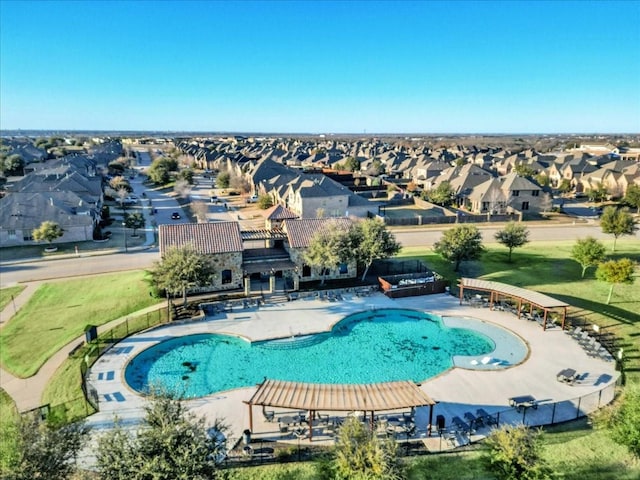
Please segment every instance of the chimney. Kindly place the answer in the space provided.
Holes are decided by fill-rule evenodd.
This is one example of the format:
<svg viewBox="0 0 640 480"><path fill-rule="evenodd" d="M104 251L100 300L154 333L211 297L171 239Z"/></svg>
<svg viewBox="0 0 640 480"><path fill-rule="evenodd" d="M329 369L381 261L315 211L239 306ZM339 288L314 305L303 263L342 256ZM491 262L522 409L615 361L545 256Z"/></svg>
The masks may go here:
<svg viewBox="0 0 640 480"><path fill-rule="evenodd" d="M49 198L50 202L49 201L50 205L50 206L54 206L53 198L51 197Z"/></svg>

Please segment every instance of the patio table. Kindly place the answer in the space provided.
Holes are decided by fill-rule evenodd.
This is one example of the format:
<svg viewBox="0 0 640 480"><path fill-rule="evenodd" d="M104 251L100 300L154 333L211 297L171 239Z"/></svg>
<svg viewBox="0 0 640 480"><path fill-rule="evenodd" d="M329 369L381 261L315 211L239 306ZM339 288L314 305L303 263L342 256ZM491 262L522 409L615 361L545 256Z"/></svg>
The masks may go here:
<svg viewBox="0 0 640 480"><path fill-rule="evenodd" d="M529 395L520 396L514 397L509 398L509 405L516 408L519 411L531 407L537 409L538 404L536 400L533 396Z"/></svg>

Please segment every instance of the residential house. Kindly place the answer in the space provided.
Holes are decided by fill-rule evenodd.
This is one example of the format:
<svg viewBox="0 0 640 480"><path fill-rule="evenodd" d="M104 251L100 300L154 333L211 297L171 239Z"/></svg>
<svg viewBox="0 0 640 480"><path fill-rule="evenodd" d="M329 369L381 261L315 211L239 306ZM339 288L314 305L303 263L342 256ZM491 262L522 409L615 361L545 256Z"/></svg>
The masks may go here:
<svg viewBox="0 0 640 480"><path fill-rule="evenodd" d="M74 192L62 191L51 191L49 192L19 192L8 195L0 200L0 246L20 246L38 244L33 239L33 230L38 228L44 221L51 221L57 223L63 230L63 236L53 241L53 243L79 242L92 240L95 226L99 219L95 214L95 210Z"/></svg>

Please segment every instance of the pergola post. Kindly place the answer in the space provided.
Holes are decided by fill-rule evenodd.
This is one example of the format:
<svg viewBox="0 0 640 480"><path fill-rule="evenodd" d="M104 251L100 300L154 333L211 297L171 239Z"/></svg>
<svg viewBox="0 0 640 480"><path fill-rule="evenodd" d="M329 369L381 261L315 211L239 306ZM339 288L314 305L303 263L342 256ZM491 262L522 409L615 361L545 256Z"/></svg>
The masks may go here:
<svg viewBox="0 0 640 480"><path fill-rule="evenodd" d="M430 437L431 435L432 430L433 412L433 404L430 404L429 407L429 418L427 430L427 436Z"/></svg>
<svg viewBox="0 0 640 480"><path fill-rule="evenodd" d="M562 318L562 329L564 332L565 328L565 323L566 317L567 307L563 307Z"/></svg>
<svg viewBox="0 0 640 480"><path fill-rule="evenodd" d="M522 299L518 297L518 316L516 317L520 318L521 317Z"/></svg>
<svg viewBox="0 0 640 480"><path fill-rule="evenodd" d="M459 303L461 306L463 302L464 288L464 282L461 280L459 283Z"/></svg>
<svg viewBox="0 0 640 480"><path fill-rule="evenodd" d="M543 326L543 331L546 331L547 320L548 310L547 308L544 309Z"/></svg>
<svg viewBox="0 0 640 480"><path fill-rule="evenodd" d="M249 413L249 429L252 433L253 431L253 418L252 411L253 413L252 404L250 403L248 403Z"/></svg>
<svg viewBox="0 0 640 480"><path fill-rule="evenodd" d="M315 413L315 411L313 410L309 410L309 430L310 428L309 437L309 441L312 442L313 438L313 424Z"/></svg>

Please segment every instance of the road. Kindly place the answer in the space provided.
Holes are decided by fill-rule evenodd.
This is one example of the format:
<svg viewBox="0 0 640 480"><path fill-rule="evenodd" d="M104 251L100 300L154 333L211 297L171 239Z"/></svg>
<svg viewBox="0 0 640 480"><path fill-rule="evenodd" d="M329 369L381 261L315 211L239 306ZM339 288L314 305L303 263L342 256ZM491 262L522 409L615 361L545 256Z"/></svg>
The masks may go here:
<svg viewBox="0 0 640 480"><path fill-rule="evenodd" d="M0 265L0 286L3 287L17 283L40 280L149 268L154 261L158 260L158 249L151 249L143 251L99 256L91 256L66 259L39 261L9 265ZM595 225L583 225L529 226L531 241L552 241L575 240L589 235L602 240L612 242L612 236L603 234L599 226ZM395 235L399 242L405 247L430 247L442 236L442 229L426 229L419 231L397 231ZM494 242L493 234L500 228L492 227L480 227L485 243ZM636 238L640 239L640 232L636 232Z"/></svg>

